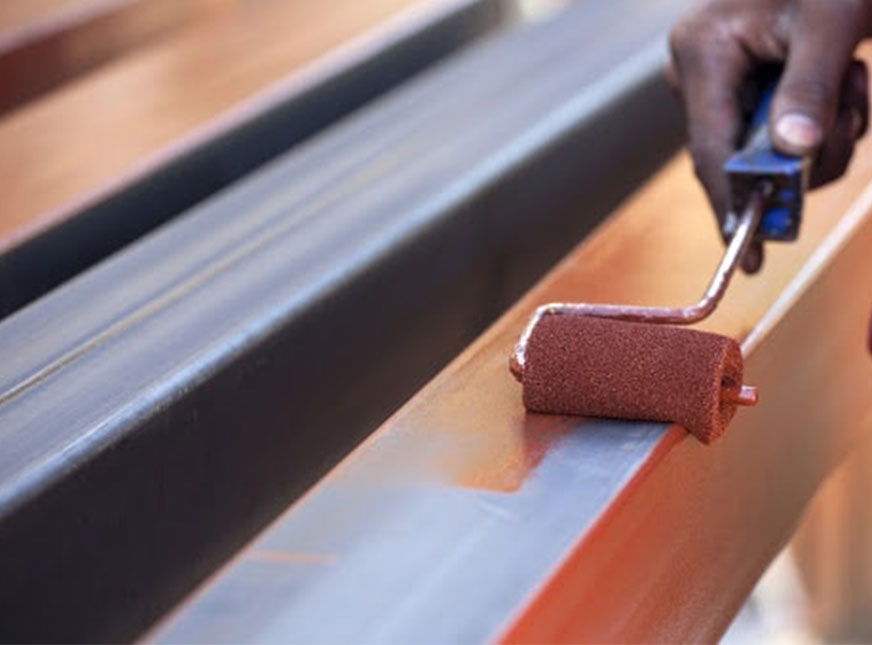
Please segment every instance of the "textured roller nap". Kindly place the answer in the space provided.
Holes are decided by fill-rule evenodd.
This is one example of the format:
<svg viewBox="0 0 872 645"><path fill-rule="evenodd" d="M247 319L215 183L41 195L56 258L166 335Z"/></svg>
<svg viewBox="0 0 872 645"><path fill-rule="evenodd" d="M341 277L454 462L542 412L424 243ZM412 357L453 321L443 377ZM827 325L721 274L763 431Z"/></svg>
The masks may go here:
<svg viewBox="0 0 872 645"><path fill-rule="evenodd" d="M743 363L739 346L733 339L689 329L566 315L546 315L537 324L527 344L523 374L524 404L529 411L546 413L676 422L707 444L720 436L735 413L736 404L721 402L724 394L737 394L742 384Z"/></svg>

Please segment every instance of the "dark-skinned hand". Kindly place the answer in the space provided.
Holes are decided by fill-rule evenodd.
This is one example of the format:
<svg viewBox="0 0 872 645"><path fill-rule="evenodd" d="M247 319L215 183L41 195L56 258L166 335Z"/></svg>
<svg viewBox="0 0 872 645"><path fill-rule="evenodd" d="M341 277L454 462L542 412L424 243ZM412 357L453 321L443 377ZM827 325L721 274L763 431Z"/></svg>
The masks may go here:
<svg viewBox="0 0 872 645"><path fill-rule="evenodd" d="M720 224L729 210L729 197L722 165L738 146L744 133L745 119L753 97L753 76L762 68L776 64L784 65L771 110L770 129L775 147L783 152L813 158L809 187L819 186L842 176L849 162L857 139L865 133L868 121L868 80L865 65L853 58L858 43L872 32L872 0L704 0L675 26L671 34L672 64L669 78L681 97L686 112L690 149L696 172L707 193ZM763 261L762 246L756 243L744 257L742 266L749 274L758 271Z"/></svg>

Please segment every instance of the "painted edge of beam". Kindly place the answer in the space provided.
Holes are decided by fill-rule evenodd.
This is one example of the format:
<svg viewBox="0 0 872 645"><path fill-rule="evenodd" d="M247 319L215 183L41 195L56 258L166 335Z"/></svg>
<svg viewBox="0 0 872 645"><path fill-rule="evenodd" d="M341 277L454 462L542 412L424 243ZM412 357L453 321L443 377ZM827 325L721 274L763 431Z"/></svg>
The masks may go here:
<svg viewBox="0 0 872 645"><path fill-rule="evenodd" d="M748 355L761 343L790 308L823 271L850 239L852 235L872 213L872 183L856 199L842 218L821 244L755 327L742 343L743 354Z"/></svg>

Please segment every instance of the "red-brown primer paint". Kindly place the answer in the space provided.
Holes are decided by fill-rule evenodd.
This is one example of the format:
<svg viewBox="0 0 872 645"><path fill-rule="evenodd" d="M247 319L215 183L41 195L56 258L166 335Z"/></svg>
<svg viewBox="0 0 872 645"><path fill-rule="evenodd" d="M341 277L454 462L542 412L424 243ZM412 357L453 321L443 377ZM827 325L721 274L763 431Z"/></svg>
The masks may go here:
<svg viewBox="0 0 872 645"><path fill-rule="evenodd" d="M743 384L743 363L740 349L735 340L721 335L685 328L575 316L544 316L536 326L529 340L523 377L525 405L529 411L679 423L704 443L709 443L722 435L736 411L735 397Z"/></svg>

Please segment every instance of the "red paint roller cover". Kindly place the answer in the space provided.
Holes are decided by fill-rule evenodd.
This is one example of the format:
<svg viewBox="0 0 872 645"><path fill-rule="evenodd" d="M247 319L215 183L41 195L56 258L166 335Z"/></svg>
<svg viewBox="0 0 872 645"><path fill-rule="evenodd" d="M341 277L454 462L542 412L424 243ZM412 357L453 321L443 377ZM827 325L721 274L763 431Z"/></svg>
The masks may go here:
<svg viewBox="0 0 872 645"><path fill-rule="evenodd" d="M721 436L736 410L736 404L721 401L725 393L737 393L742 385L743 363L739 346L733 339L690 329L567 315L546 315L536 325L526 347L523 375L524 405L532 412L673 422L682 426L706 444Z"/></svg>

